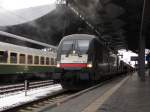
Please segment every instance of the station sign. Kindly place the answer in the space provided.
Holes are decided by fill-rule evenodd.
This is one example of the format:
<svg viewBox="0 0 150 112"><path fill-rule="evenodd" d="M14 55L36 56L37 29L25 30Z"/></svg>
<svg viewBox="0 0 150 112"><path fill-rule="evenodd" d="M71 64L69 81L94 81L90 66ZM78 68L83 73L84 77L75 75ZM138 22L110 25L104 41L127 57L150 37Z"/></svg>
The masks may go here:
<svg viewBox="0 0 150 112"><path fill-rule="evenodd" d="M138 56L131 56L131 59L129 60L134 61L138 61Z"/></svg>

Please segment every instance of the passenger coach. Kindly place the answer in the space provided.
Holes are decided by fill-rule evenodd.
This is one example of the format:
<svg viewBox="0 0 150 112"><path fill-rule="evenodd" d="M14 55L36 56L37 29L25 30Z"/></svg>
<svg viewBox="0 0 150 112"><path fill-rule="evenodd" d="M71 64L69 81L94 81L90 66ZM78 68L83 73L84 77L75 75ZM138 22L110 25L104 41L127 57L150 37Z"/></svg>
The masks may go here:
<svg viewBox="0 0 150 112"><path fill-rule="evenodd" d="M21 76L27 77L25 76L30 77L34 74L38 75L42 77L42 74L51 73L53 72L56 66L56 52L52 51L44 51L40 49L37 49L26 47L16 45L2 42L0 42L0 78L5 77L10 80L10 76L11 78L15 78L17 80L18 77L23 77Z"/></svg>

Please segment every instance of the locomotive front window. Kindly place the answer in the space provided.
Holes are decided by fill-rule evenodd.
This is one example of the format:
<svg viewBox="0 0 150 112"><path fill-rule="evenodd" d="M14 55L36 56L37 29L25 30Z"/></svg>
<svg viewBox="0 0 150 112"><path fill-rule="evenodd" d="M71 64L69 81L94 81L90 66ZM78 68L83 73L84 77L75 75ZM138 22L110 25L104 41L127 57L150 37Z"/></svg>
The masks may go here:
<svg viewBox="0 0 150 112"><path fill-rule="evenodd" d="M89 47L89 40L77 40L77 49L82 53L86 53Z"/></svg>
<svg viewBox="0 0 150 112"><path fill-rule="evenodd" d="M62 52L65 53L73 49L73 40L67 40L69 41L64 41L62 47Z"/></svg>

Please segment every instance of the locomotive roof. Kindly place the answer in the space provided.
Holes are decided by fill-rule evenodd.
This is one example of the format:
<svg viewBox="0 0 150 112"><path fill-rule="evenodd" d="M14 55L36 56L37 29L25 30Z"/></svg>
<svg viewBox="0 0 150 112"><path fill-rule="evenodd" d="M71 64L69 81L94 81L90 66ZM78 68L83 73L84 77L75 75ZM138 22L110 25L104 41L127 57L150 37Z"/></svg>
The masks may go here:
<svg viewBox="0 0 150 112"><path fill-rule="evenodd" d="M78 39L76 40L81 39L87 39L92 40L90 39L96 38L96 36L87 34L71 34L73 35L69 35L62 38L64 39L61 40L72 39Z"/></svg>

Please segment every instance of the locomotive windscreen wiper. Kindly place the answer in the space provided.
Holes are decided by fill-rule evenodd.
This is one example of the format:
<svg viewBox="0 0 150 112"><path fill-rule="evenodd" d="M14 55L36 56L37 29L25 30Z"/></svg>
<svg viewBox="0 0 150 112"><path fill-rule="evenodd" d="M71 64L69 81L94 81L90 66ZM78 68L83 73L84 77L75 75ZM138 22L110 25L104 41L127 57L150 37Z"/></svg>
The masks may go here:
<svg viewBox="0 0 150 112"><path fill-rule="evenodd" d="M77 43L77 52L79 57L82 57L80 49Z"/></svg>

